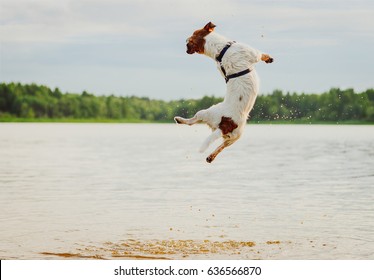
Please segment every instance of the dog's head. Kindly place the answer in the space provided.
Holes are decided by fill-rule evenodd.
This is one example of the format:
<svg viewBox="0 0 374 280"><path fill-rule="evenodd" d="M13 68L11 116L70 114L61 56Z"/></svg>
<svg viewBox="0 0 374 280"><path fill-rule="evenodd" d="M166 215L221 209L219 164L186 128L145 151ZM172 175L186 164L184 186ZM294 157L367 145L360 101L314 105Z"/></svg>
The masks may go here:
<svg viewBox="0 0 374 280"><path fill-rule="evenodd" d="M192 36L187 39L187 53L190 54L196 53L203 54L204 52L205 38L208 34L212 32L216 26L211 22L209 22L201 29L195 31L192 35Z"/></svg>

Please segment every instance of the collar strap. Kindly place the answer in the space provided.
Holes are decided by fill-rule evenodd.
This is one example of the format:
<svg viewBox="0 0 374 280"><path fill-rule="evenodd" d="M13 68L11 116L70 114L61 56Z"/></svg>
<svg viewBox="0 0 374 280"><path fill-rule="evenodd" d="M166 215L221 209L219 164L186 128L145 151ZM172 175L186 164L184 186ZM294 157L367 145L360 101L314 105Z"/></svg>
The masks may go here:
<svg viewBox="0 0 374 280"><path fill-rule="evenodd" d="M235 78L242 76L251 72L251 70L250 69L246 69L246 70L241 71L237 73L229 75L225 75L225 78L226 84L230 79Z"/></svg>
<svg viewBox="0 0 374 280"><path fill-rule="evenodd" d="M216 60L220 63L220 67L223 74L224 74L226 83L228 83L228 82L230 79L239 77L247 74L251 72L251 70L249 69L244 70L234 74L226 75L226 72L222 64L222 59L227 50L231 47L231 45L235 43L235 41L231 41L233 42L228 42L225 46L221 51L217 57L216 55Z"/></svg>
<svg viewBox="0 0 374 280"><path fill-rule="evenodd" d="M233 42L228 42L225 46L221 51L217 57L216 55L216 60L221 63L222 61L222 59L227 50L230 48L233 43L235 43L235 41L231 41Z"/></svg>

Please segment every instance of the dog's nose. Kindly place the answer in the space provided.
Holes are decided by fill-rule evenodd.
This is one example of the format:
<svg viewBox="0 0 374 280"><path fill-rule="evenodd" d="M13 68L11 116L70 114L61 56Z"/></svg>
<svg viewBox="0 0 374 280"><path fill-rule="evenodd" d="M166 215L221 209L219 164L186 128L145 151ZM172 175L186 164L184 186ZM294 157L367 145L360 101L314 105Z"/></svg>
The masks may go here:
<svg viewBox="0 0 374 280"><path fill-rule="evenodd" d="M193 51L193 46L192 48L191 44L187 43L186 48L187 48L186 52L187 54L191 54L195 51Z"/></svg>

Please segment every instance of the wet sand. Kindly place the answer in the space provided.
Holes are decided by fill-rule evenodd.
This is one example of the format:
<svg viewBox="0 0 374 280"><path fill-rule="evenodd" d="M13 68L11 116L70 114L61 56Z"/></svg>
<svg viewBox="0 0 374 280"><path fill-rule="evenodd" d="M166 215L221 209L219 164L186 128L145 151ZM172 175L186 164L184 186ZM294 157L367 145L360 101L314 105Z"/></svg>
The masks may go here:
<svg viewBox="0 0 374 280"><path fill-rule="evenodd" d="M300 259L305 252L309 255L306 259L319 259L323 256L328 256L331 251L337 250L337 245L324 243L311 240L302 244L289 241L270 240L258 243L251 241L236 241L232 240L222 241L200 240L153 240L143 241L132 239L119 241L118 243L106 242L100 246L96 245L80 245L69 252L41 252L41 257L47 259L168 259L172 260L195 259L251 259L255 260L270 259Z"/></svg>

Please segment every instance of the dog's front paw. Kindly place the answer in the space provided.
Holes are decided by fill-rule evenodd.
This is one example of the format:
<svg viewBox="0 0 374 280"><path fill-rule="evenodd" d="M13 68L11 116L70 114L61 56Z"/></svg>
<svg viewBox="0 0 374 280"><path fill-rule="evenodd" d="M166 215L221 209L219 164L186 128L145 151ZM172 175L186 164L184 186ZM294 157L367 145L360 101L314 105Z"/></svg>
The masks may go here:
<svg viewBox="0 0 374 280"><path fill-rule="evenodd" d="M271 55L266 54L262 54L261 59L263 61L266 63L271 63L275 60L271 57L269 56Z"/></svg>
<svg viewBox="0 0 374 280"><path fill-rule="evenodd" d="M266 61L265 59L265 63L272 63L274 59L271 57L269 57Z"/></svg>

